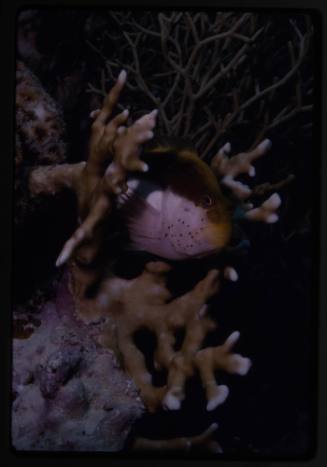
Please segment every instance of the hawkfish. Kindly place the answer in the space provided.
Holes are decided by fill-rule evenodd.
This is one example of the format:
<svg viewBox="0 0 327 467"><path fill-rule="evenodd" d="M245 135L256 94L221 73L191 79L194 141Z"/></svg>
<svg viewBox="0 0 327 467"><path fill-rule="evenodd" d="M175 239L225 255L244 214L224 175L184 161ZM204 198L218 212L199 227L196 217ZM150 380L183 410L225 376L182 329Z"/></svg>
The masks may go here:
<svg viewBox="0 0 327 467"><path fill-rule="evenodd" d="M131 173L127 180L127 191L117 197L116 206L118 214L122 221L127 227L129 239L128 249L145 251L170 260L182 260L190 258L199 258L219 252L229 244L232 233L232 216L229 202L223 193L216 177L209 167L199 156L196 150L189 145L164 142L157 142L143 151L142 160L148 163L149 169L146 173Z"/></svg>

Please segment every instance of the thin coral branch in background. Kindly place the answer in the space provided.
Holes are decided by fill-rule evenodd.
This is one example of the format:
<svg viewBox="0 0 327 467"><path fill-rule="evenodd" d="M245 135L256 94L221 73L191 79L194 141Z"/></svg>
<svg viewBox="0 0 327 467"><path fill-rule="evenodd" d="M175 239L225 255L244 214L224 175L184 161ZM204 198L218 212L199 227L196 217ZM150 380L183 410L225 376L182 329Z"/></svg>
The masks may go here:
<svg viewBox="0 0 327 467"><path fill-rule="evenodd" d="M162 132L186 137L191 140L203 158L210 156L215 146L239 124L251 120L252 147L258 144L269 132L301 114L310 113L312 109L308 92L305 88L300 67L307 61L313 30L309 23L296 19L289 22L289 42L276 44L275 54L289 55L287 68L279 76L275 75L276 65L271 70L271 81L262 78L260 69L252 69L256 54L260 54L260 67L264 68L266 76L270 66L267 50L272 47L269 36L273 37L276 20L252 13L237 14L233 13L221 13L217 16L201 12L195 13L173 11L169 13L146 12L142 15L131 15L126 12L108 12L108 21L112 23L112 29L103 36L90 34L89 45L98 55L107 72L106 80L112 80L115 71L124 66L129 72L128 87L132 97L136 93L144 93L145 101L159 109L158 125ZM116 26L122 29L122 44L116 47ZM102 93L101 89L95 82L90 84L90 92ZM296 83L293 95L293 82L295 78ZM92 19L96 25L97 16ZM292 91L285 94L285 88Z"/></svg>

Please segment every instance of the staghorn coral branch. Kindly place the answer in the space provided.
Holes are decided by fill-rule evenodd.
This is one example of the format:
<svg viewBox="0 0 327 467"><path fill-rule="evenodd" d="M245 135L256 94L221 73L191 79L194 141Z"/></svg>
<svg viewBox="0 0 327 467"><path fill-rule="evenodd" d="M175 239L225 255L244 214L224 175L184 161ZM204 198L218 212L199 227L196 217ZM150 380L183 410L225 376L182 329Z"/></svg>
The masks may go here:
<svg viewBox="0 0 327 467"><path fill-rule="evenodd" d="M264 183L256 186L252 189L252 193L251 196L262 196L273 191L279 190L287 186L295 179L295 175L294 174L290 174L284 179L272 184L270 183Z"/></svg>
<svg viewBox="0 0 327 467"><path fill-rule="evenodd" d="M222 177L221 182L231 190L237 198L242 199L248 198L252 192L250 188L245 184L235 180L235 178L241 174L246 174L252 177L255 175L255 168L252 163L258 158L262 157L271 147L271 141L267 139L248 152L241 153L230 158L227 157L231 150L231 146L230 143L226 143L213 158L211 162L211 168L218 177Z"/></svg>
<svg viewBox="0 0 327 467"><path fill-rule="evenodd" d="M52 166L43 166L37 167L31 171L28 182L30 192L32 196L37 196L41 194L50 195L54 195L63 190L63 189L67 189L75 191L78 180L82 173L85 167L85 161L77 164L63 164Z"/></svg>
<svg viewBox="0 0 327 467"><path fill-rule="evenodd" d="M252 163L258 158L262 157L271 147L271 141L267 139L248 152L238 154L230 158L227 157L231 150L231 146L229 142L223 146L212 160L211 165L212 169L221 179L221 183L228 187L237 199L244 201L254 195L260 194L260 188L252 190L248 185L236 180L236 177L242 174L246 174L252 177L255 175L255 168ZM273 193L260 207L253 208L252 203L248 204L247 211L244 216L246 220L263 222L268 223L274 223L278 221L278 216L276 212L281 203L281 198L277 193ZM265 184L261 191L263 193L270 191L273 185ZM279 188L291 180L277 185Z"/></svg>
<svg viewBox="0 0 327 467"><path fill-rule="evenodd" d="M278 216L275 211L278 209L281 203L281 199L277 193L273 193L261 206L249 210L245 215L246 219L252 221L256 221L268 223L274 223L278 221Z"/></svg>
<svg viewBox="0 0 327 467"><path fill-rule="evenodd" d="M230 352L241 334L237 331L234 331L226 340L222 346L207 348L201 350L197 353L195 361L197 367L199 371L203 386L205 388L207 400L207 410L210 411L214 410L217 406L224 402L228 395L229 391L228 387L224 385L217 385L215 378L214 371L215 369L219 368L231 373L242 375L246 374L249 370L251 363L249 359L237 354L231 354Z"/></svg>
<svg viewBox="0 0 327 467"><path fill-rule="evenodd" d="M123 358L124 366L139 388L143 399L148 409L153 412L160 404L171 410L178 410L184 397L184 389L186 382L193 374L197 368L203 369L201 343L208 332L214 330L216 326L212 320L206 317L206 301L217 292L219 286L218 271L212 270L196 285L194 289L179 297L170 301L171 295L166 286L166 275L170 268L166 263L158 262L149 262L140 276L132 280L118 279L109 280L102 288L100 301L105 312L113 316L117 324L117 346ZM133 338L137 330L146 328L156 336L157 344L155 355L155 367L160 368L166 368L168 373L166 386L156 387L152 385L152 377L146 366L143 354L135 345ZM223 346L212 348L212 370L220 368L234 373L245 374L250 366L250 361L230 353L231 347L229 338ZM175 330L185 328L185 337L179 350L174 350L175 338ZM224 400L208 399L208 410L212 410Z"/></svg>
<svg viewBox="0 0 327 467"><path fill-rule="evenodd" d="M89 157L82 173L78 180L77 193L80 215L83 221L64 246L56 262L57 267L63 265L84 242L92 242L96 251L95 245L99 243L99 235L98 230L110 213L112 208L112 201L114 196L126 190L126 172L135 170L146 171L148 166L139 159L141 145L153 137L152 130L155 124L156 110L140 118L130 128L125 128L124 124L128 117L128 111L125 110L107 122L113 111L126 80L126 72L122 71L117 82L105 99L102 109L92 113L94 119L90 144ZM89 256L87 262L92 261Z"/></svg>
<svg viewBox="0 0 327 467"><path fill-rule="evenodd" d="M184 451L188 451L195 447L199 447L213 453L223 453L221 446L217 442L212 440L212 436L218 428L217 424L213 422L205 431L198 435L189 437L184 437L169 439L154 440L140 437L136 438L133 443L133 450L140 451Z"/></svg>

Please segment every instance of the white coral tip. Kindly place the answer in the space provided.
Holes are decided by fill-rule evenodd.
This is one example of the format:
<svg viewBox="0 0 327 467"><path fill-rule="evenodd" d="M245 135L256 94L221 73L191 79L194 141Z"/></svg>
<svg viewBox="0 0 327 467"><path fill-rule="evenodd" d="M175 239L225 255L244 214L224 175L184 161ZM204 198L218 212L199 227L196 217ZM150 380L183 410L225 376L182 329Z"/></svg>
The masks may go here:
<svg viewBox="0 0 327 467"><path fill-rule="evenodd" d="M231 144L232 143L228 142L222 147L224 148L222 148L225 153L228 154L230 153L231 149Z"/></svg>
<svg viewBox="0 0 327 467"><path fill-rule="evenodd" d="M198 313L198 317L201 318L205 315L208 309L208 305L207 304L203 304Z"/></svg>
<svg viewBox="0 0 327 467"><path fill-rule="evenodd" d="M221 158L227 155L231 152L231 145L228 141L225 145L220 148L217 155Z"/></svg>
<svg viewBox="0 0 327 467"><path fill-rule="evenodd" d="M277 209L281 204L281 198L279 194L277 193L275 193L271 195L270 199L273 200L274 206L276 206Z"/></svg>
<svg viewBox="0 0 327 467"><path fill-rule="evenodd" d="M272 143L270 139L265 139L265 140L261 142L258 146L258 149L263 150L261 151L265 152L271 148L272 147Z"/></svg>
<svg viewBox="0 0 327 467"><path fill-rule="evenodd" d="M126 128L125 126L121 126L117 128L116 133L119 135L123 134L125 132Z"/></svg>
<svg viewBox="0 0 327 467"><path fill-rule="evenodd" d="M252 177L254 177L256 173L255 167L251 165L248 171L248 175Z"/></svg>
<svg viewBox="0 0 327 467"><path fill-rule="evenodd" d="M276 223L279 219L278 215L274 213L272 214L270 214L266 219L266 223L273 224L271 223Z"/></svg>
<svg viewBox="0 0 327 467"><path fill-rule="evenodd" d="M229 394L229 388L225 385L219 385L221 386L217 386L217 390L215 396L208 401L206 408L207 411L211 411L223 403L224 403Z"/></svg>
<svg viewBox="0 0 327 467"><path fill-rule="evenodd" d="M220 443L213 441L210 445L210 451L213 453L219 454L223 453L223 449L222 448L219 444Z"/></svg>
<svg viewBox="0 0 327 467"><path fill-rule="evenodd" d="M232 361L233 370L232 371L237 374L242 375L242 376L247 374L252 364L251 360L248 358L243 357L240 355L236 354L231 357Z"/></svg>
<svg viewBox="0 0 327 467"><path fill-rule="evenodd" d="M217 430L219 426L217 422L214 422L209 426L208 431L213 432Z"/></svg>
<svg viewBox="0 0 327 467"><path fill-rule="evenodd" d="M63 250L57 259L55 264L57 268L61 266L69 259L70 255L70 254L69 250L64 248Z"/></svg>
<svg viewBox="0 0 327 467"><path fill-rule="evenodd" d="M238 274L236 270L232 267L226 267L225 270L225 274L224 274L226 279L232 281L232 282L236 282L238 279Z"/></svg>
<svg viewBox="0 0 327 467"><path fill-rule="evenodd" d="M181 406L181 401L175 396L171 393L168 392L165 397L163 401L163 406L170 410L179 410Z"/></svg>
<svg viewBox="0 0 327 467"><path fill-rule="evenodd" d="M149 170L149 165L145 163L142 163L142 166L141 171L144 172L148 172Z"/></svg>
<svg viewBox="0 0 327 467"><path fill-rule="evenodd" d="M124 69L119 73L118 80L119 82L124 83L126 79L127 75L126 69L125 71Z"/></svg>
<svg viewBox="0 0 327 467"><path fill-rule="evenodd" d="M96 109L92 111L91 111L89 116L90 116L91 119L93 119L99 114L101 110L100 109Z"/></svg>
<svg viewBox="0 0 327 467"><path fill-rule="evenodd" d="M268 209L272 210L276 210L281 204L281 199L278 193L274 193L264 202L262 206Z"/></svg>
<svg viewBox="0 0 327 467"><path fill-rule="evenodd" d="M226 340L224 345L228 348L232 348L238 340L240 336L240 332L238 331L234 331Z"/></svg>

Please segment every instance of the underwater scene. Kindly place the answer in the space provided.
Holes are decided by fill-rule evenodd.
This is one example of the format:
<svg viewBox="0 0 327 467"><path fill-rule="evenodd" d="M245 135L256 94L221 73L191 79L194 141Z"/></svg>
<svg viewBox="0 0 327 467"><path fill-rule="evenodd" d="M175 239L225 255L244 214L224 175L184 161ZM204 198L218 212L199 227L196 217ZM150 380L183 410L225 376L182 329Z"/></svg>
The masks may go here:
<svg viewBox="0 0 327 467"><path fill-rule="evenodd" d="M124 458L161 457L227 459L308 459L314 455L316 439L316 360L318 309L319 155L319 129L315 109L318 33L314 16L300 11L265 10L239 11L150 9L60 8L20 9L16 26L16 140L15 149L11 441L16 452L91 453Z"/></svg>

